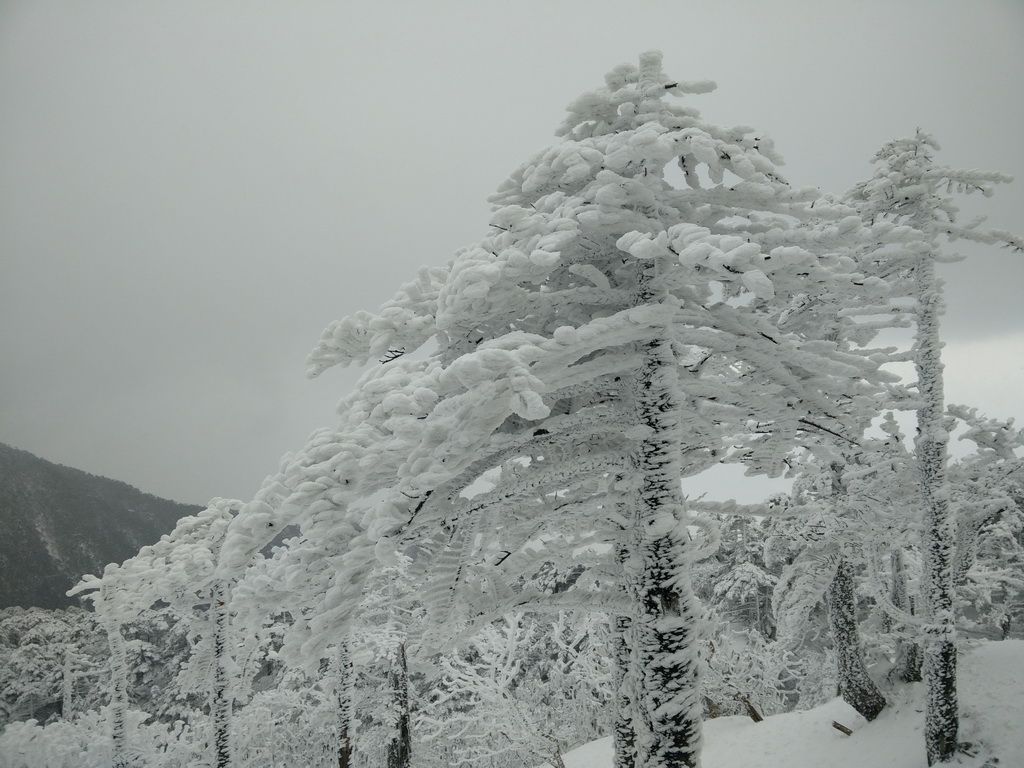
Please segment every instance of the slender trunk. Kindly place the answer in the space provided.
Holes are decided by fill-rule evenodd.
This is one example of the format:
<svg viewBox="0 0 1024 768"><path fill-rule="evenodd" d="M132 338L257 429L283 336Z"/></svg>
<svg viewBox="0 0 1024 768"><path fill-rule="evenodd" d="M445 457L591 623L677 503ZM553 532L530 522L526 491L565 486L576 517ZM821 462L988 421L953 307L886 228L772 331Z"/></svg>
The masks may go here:
<svg viewBox="0 0 1024 768"><path fill-rule="evenodd" d="M276 768L277 764L276 753L276 727L273 712L271 715L268 725L268 731L269 739L271 764L272 768Z"/></svg>
<svg viewBox="0 0 1024 768"><path fill-rule="evenodd" d="M840 557L836 573L825 594L831 633L835 650L839 688L842 698L869 721L875 719L885 706L885 699L867 672L860 641L856 610L856 597L853 568L847 559ZM830 464L832 497L837 509L841 509L847 492L843 479L843 462L834 461Z"/></svg>
<svg viewBox="0 0 1024 768"><path fill-rule="evenodd" d="M771 612L771 589L766 589L762 597L762 614L764 618L764 636L770 641L775 640L777 631L773 615Z"/></svg>
<svg viewBox="0 0 1024 768"><path fill-rule="evenodd" d="M738 692L734 697L736 700L743 704L746 712L753 722L758 723L763 721L764 717L757 709L750 700L748 696Z"/></svg>
<svg viewBox="0 0 1024 768"><path fill-rule="evenodd" d="M896 657L894 665L894 673L896 678L904 682L919 682L921 678L921 659L920 646L915 642L900 637L896 645ZM892 586L891 600L896 607L905 612L912 615L914 611L913 602L908 593L902 548L895 548L891 554Z"/></svg>
<svg viewBox="0 0 1024 768"><path fill-rule="evenodd" d="M845 701L869 721L874 720L886 705L885 699L867 672L863 657L856 614L856 603L852 565L845 559L840 559L836 574L826 593L826 598L830 627L834 645L840 694Z"/></svg>
<svg viewBox="0 0 1024 768"><path fill-rule="evenodd" d="M755 625L760 633L763 635L765 634L761 611L761 599L760 590L758 589L755 593L754 597L755 611Z"/></svg>
<svg viewBox="0 0 1024 768"><path fill-rule="evenodd" d="M908 682L919 682L923 680L923 654L921 646L918 642L908 643L907 669ZM912 616L917 614L917 598L909 595L908 600L909 611Z"/></svg>
<svg viewBox="0 0 1024 768"><path fill-rule="evenodd" d="M61 716L63 720L67 721L71 719L75 673L73 668L74 664L75 654L70 644L66 644L63 664L62 677L62 699Z"/></svg>
<svg viewBox="0 0 1024 768"><path fill-rule="evenodd" d="M344 639L339 645L336 658L335 685L335 692L337 704L338 730L338 768L352 768L351 713L352 662L349 651L348 640Z"/></svg>
<svg viewBox="0 0 1024 768"><path fill-rule="evenodd" d="M213 636L214 658L213 699L212 709L214 728L215 765L219 768L228 768L231 762L230 747L230 730L231 700L227 667L228 625L228 609L226 603L226 590L224 582L220 580L214 588L211 609L213 613Z"/></svg>
<svg viewBox="0 0 1024 768"><path fill-rule="evenodd" d="M114 768L126 768L130 765L127 746L127 657L125 642L120 626L116 621L109 621L106 627L110 657L111 683L110 706L112 746L112 760Z"/></svg>
<svg viewBox="0 0 1024 768"><path fill-rule="evenodd" d="M388 676L397 718L394 736L387 746L386 759L386 768L409 768L411 761L411 740L408 683L408 672L405 647L404 643L400 643Z"/></svg>
<svg viewBox="0 0 1024 768"><path fill-rule="evenodd" d="M616 694L615 717L613 729L614 753L614 768L636 768L636 740L632 714L634 707L633 698L631 694L630 663L631 655L629 642L632 625L630 616L620 615L615 618L614 650L615 664L615 688Z"/></svg>
<svg viewBox="0 0 1024 768"><path fill-rule="evenodd" d="M633 457L640 484L634 520L634 539L640 567L634 587L638 606L635 628L638 711L645 732L638 734L638 765L642 768L690 768L699 765L702 711L698 676L700 611L685 564L685 544L678 532L682 510L680 454L680 411L677 363L666 331L638 346L643 359L634 384L633 401L638 425L648 428ZM661 304L670 300L657 283L656 266L641 261L637 296L639 305Z"/></svg>
<svg viewBox="0 0 1024 768"><path fill-rule="evenodd" d="M924 675L928 692L925 730L926 752L929 765L949 759L956 751L958 734L957 667L952 564L954 551L948 489L945 473L948 437L945 431L944 414L943 369L937 323L942 312L941 289L930 254L923 254L916 268L916 286L918 309L918 325L915 343L915 362L921 406L917 413L916 453L924 513L922 551L923 556L922 591L927 628L924 649Z"/></svg>

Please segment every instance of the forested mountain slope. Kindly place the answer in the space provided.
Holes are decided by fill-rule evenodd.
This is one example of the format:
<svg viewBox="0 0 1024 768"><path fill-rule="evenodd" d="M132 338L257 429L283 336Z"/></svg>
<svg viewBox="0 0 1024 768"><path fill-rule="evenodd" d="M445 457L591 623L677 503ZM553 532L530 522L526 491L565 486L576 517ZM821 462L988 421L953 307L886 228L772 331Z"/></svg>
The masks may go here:
<svg viewBox="0 0 1024 768"><path fill-rule="evenodd" d="M77 603L63 594L85 573L100 573L107 563L122 561L173 528L178 518L196 513L200 508L148 495L128 484L46 461L27 452L0 443L0 608L14 605L53 608Z"/></svg>

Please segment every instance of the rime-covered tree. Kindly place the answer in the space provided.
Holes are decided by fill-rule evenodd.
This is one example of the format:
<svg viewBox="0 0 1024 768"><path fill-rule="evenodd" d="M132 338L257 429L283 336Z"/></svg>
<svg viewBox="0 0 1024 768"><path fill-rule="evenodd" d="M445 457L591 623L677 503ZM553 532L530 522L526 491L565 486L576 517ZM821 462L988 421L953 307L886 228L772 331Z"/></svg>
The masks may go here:
<svg viewBox="0 0 1024 768"><path fill-rule="evenodd" d="M626 595L633 621L625 634L632 661L627 689L640 766L696 765L699 748L700 699L697 679L700 613L690 585L689 564L701 546L683 534L687 520L679 481L721 460L724 439L743 439L743 459L754 472L777 473L800 435L841 433L847 404L869 400L881 378L877 361L810 333L815 314L802 311L810 294L843 295L879 287L861 279L849 254L863 236L860 218L808 191L791 189L778 174L770 141L747 128L719 129L666 97L707 90L708 84L674 82L662 73L658 54L644 54L638 67L621 67L608 76L605 87L573 102L557 143L519 168L494 197L493 234L457 255L445 270L424 272L377 315L359 315L330 327L311 358L313 371L382 354L385 364L366 375L342 409L340 426L319 432L282 475L282 499L240 514L238 523L258 532L261 519L297 523L307 544L296 549L289 565L318 586L311 618L295 623L288 646L308 660L321 655L349 623L382 538L418 545L420 562L428 563L431 614L453 629L521 606L558 601L604 607ZM573 552L590 551L586 577L565 594L547 595L521 586L543 562L565 562ZM425 361L402 357L433 338L438 347ZM664 168L675 161L683 171L686 189L668 183ZM625 591L586 589L586 585L617 584ZM475 496L465 492L483 481L490 487Z"/></svg>
<svg viewBox="0 0 1024 768"><path fill-rule="evenodd" d="M974 408L951 405L948 410L951 416L967 428L959 439L974 444L974 450L951 465L949 474L954 502L958 508L955 578L960 602L971 609L977 625L994 629L1005 639L1024 612L1024 483L1024 459L1019 454L1024 446L1024 432L1016 428L1012 420L1006 421L984 417Z"/></svg>
<svg viewBox="0 0 1024 768"><path fill-rule="evenodd" d="M205 648L204 658L198 662L204 673L201 685L209 695L214 731L212 748L218 768L226 768L230 762L230 725L231 703L229 672L228 626L229 622L228 592L230 588L218 575L217 566L221 548L231 520L242 506L241 502L216 498L201 513L180 519L174 530L123 563L108 565L101 578L86 576L69 594L84 594L93 600L96 611L105 625L111 650L112 683L111 706L115 760L128 765L126 724L126 689L128 672L123 627L157 603L164 603L179 616L196 626L199 641Z"/></svg>
<svg viewBox="0 0 1024 768"><path fill-rule="evenodd" d="M122 629L127 620L137 617L138 613L124 609L127 588L116 564L108 564L101 579L86 577L68 592L69 596L82 593L92 602L94 610L105 632L110 655L110 696L109 711L113 767L118 768L129 768L134 759L130 751L128 713L128 680L129 672L126 645Z"/></svg>
<svg viewBox="0 0 1024 768"><path fill-rule="evenodd" d="M950 760L957 747L958 719L953 568L955 559L954 520L946 474L948 436L945 411L939 323L943 310L942 283L936 273L936 263L950 259L944 245L960 239L989 244L999 243L1024 251L1023 241L1006 233L981 229L978 220L964 225L957 220L958 210L952 199L951 192L992 194L996 184L1011 180L1000 173L955 169L940 165L933 158L939 147L933 137L919 130L913 137L894 140L884 145L874 157L876 169L872 178L855 186L848 197L869 221L885 219L914 229L915 239L878 262L885 273L904 273L912 284L911 294L915 303L916 332L912 356L917 377L918 408L915 450L924 517L921 549L923 557L922 592L923 613L928 623L924 652L924 674L928 689L925 738L928 764Z"/></svg>
<svg viewBox="0 0 1024 768"><path fill-rule="evenodd" d="M576 617L560 614L553 622L514 613L483 628L460 647L440 656L436 673L437 679L428 692L418 718L429 751L439 742L456 746L451 761L494 767L518 765L524 760L563 766L561 754L567 749L600 735L601 709L610 703L612 683L607 654L607 618L595 615Z"/></svg>
<svg viewBox="0 0 1024 768"><path fill-rule="evenodd" d="M725 622L734 622L738 627L754 629L766 639L770 639L775 635L774 618L771 612L771 596L777 577L764 563L764 533L760 520L745 516L720 517L719 543L715 554L698 567L699 594L709 609L715 611Z"/></svg>

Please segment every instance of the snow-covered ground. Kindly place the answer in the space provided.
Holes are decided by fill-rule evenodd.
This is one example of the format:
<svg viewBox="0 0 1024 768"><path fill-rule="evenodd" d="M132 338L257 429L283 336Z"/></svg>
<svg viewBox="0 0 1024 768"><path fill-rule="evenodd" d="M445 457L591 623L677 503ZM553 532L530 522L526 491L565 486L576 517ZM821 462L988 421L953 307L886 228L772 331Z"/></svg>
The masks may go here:
<svg viewBox="0 0 1024 768"><path fill-rule="evenodd" d="M704 768L926 768L923 742L924 692L921 683L902 688L889 696L890 704L874 723L867 723L839 698L812 710L776 715L756 724L746 717L724 717L705 722L705 746L702 760ZM961 740L974 746L954 764L962 768L984 765L986 759L997 758L988 765L1010 768L1024 767L1024 641L1009 640L998 642L980 642L963 654L960 670ZM612 768L611 738L605 738L585 745L564 755L566 768ZM835 720L854 730L853 736L845 736L830 725Z"/></svg>

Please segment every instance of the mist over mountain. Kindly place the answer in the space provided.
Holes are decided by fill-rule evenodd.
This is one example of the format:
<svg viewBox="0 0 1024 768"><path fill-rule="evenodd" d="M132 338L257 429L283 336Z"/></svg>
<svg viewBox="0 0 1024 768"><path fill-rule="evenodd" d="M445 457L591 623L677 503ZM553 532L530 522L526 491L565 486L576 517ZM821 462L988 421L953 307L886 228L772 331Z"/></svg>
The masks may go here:
<svg viewBox="0 0 1024 768"><path fill-rule="evenodd" d="M120 562L136 553L141 546L157 541L161 535L172 530L178 518L198 512L201 507L179 503L147 494L125 483L47 461L28 452L0 443L0 552L0 608L11 606L58 608L78 603L64 594L84 573L99 574L107 563Z"/></svg>

